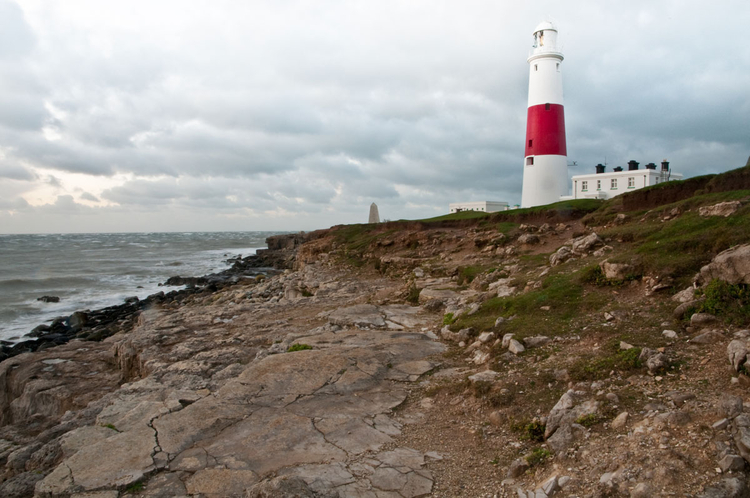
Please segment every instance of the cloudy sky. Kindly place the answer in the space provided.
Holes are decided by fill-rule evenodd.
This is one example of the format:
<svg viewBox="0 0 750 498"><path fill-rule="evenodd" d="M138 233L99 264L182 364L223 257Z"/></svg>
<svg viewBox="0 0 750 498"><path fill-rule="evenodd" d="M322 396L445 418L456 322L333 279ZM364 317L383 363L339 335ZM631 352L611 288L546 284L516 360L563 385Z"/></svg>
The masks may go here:
<svg viewBox="0 0 750 498"><path fill-rule="evenodd" d="M750 154L750 9L745 1L545 1L463 0L222 1L0 0L0 233L45 232L252 230L306 230L367 220L370 202L376 202L384 219L412 219L445 214L449 202L475 200L520 202L531 31L544 18L557 22L565 56L563 70L569 158L571 175L589 172L606 158L609 166L670 160L674 170L689 176L723 171L744 165Z"/></svg>

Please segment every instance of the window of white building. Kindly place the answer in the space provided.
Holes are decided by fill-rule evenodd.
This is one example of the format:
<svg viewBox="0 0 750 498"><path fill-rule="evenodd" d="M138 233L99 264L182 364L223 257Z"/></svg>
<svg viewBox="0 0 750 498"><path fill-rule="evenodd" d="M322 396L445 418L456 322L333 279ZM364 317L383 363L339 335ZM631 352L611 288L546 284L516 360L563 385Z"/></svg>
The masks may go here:
<svg viewBox="0 0 750 498"><path fill-rule="evenodd" d="M597 180L597 190L601 190L601 180Z"/></svg>
<svg viewBox="0 0 750 498"><path fill-rule="evenodd" d="M581 184L582 191L587 191L588 189L588 182L586 181L582 181Z"/></svg>
<svg viewBox="0 0 750 498"><path fill-rule="evenodd" d="M611 184L610 189L617 189L617 179L611 179Z"/></svg>
<svg viewBox="0 0 750 498"><path fill-rule="evenodd" d="M635 186L635 184L634 177L629 177L628 180L628 188L634 188Z"/></svg>

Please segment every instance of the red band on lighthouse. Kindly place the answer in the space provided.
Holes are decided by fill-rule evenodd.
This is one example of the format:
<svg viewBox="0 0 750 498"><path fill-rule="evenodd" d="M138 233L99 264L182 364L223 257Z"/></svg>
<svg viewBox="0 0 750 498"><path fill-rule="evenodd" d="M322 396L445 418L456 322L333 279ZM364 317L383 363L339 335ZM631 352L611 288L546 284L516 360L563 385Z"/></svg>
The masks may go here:
<svg viewBox="0 0 750 498"><path fill-rule="evenodd" d="M525 156L544 155L556 155L567 156L563 105L557 104L542 104L528 107L526 142Z"/></svg>

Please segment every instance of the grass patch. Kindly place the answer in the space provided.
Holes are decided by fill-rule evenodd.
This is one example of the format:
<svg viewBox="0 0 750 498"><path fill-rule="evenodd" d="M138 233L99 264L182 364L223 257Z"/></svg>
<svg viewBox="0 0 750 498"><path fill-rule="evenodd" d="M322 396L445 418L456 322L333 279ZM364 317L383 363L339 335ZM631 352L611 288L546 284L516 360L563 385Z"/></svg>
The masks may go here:
<svg viewBox="0 0 750 498"><path fill-rule="evenodd" d="M559 273L548 276L543 282L542 288L514 296L493 298L484 302L476 313L470 316L460 316L450 328L455 331L472 326L479 332L492 329L498 316L509 317L515 315L514 319L503 323L503 332L514 333L519 338L538 334L542 328L546 336L562 335L573 318L598 310L606 303L606 296L596 292L586 292L584 287L571 275ZM550 306L550 311L540 311L541 306Z"/></svg>
<svg viewBox="0 0 750 498"><path fill-rule="evenodd" d="M454 316L454 313L446 313L443 318L443 325L450 325L454 323L457 319L458 318Z"/></svg>
<svg viewBox="0 0 750 498"><path fill-rule="evenodd" d="M544 448L538 447L531 450L533 451L524 458L531 468L542 464L551 457L551 452Z"/></svg>
<svg viewBox="0 0 750 498"><path fill-rule="evenodd" d="M109 423L107 424L102 424L102 427L108 428L117 432L120 432L113 424Z"/></svg>
<svg viewBox="0 0 750 498"><path fill-rule="evenodd" d="M475 265L460 267L458 270L458 278L457 282L458 286L470 283L475 279L477 275L481 274L483 272L483 268L479 266Z"/></svg>
<svg viewBox="0 0 750 498"><path fill-rule="evenodd" d="M294 344L288 347L287 352L293 352L313 349L311 345L305 344L300 344L302 343L298 344Z"/></svg>
<svg viewBox="0 0 750 498"><path fill-rule="evenodd" d="M619 351L603 356L589 356L583 357L574 362L568 370L571 378L576 381L581 381L598 380L609 376L611 371L630 371L638 369L643 365L639 359L641 348L634 347L627 350Z"/></svg>
<svg viewBox="0 0 750 498"><path fill-rule="evenodd" d="M584 415L575 420L576 423L581 425L585 427L591 427L597 424L603 420L601 416L595 413L591 413L593 414Z"/></svg>

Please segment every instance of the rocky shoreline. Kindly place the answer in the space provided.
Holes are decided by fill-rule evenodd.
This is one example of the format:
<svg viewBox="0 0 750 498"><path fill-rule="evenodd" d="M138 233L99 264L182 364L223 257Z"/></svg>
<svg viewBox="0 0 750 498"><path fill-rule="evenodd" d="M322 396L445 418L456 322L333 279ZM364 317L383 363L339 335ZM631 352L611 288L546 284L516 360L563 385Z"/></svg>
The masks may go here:
<svg viewBox="0 0 750 498"><path fill-rule="evenodd" d="M160 285L169 286L187 286L183 289L155 293L141 300L136 297L127 298L124 303L95 310L79 310L69 315L56 318L49 324L41 324L23 337L27 338L20 341L0 341L0 361L24 353L33 352L64 344L75 338L93 341L100 341L117 333L132 329L139 314L155 306L169 306L178 305L190 296L201 293L208 294L215 292L224 287L238 283L243 279L253 279L261 275L266 276L291 267L293 263L295 249L307 238L305 233L279 235L270 237L266 241L269 249L259 249L255 255L227 260L231 267L223 271L199 277L173 276ZM56 302L60 299L53 296L45 296L39 299L48 302Z"/></svg>

